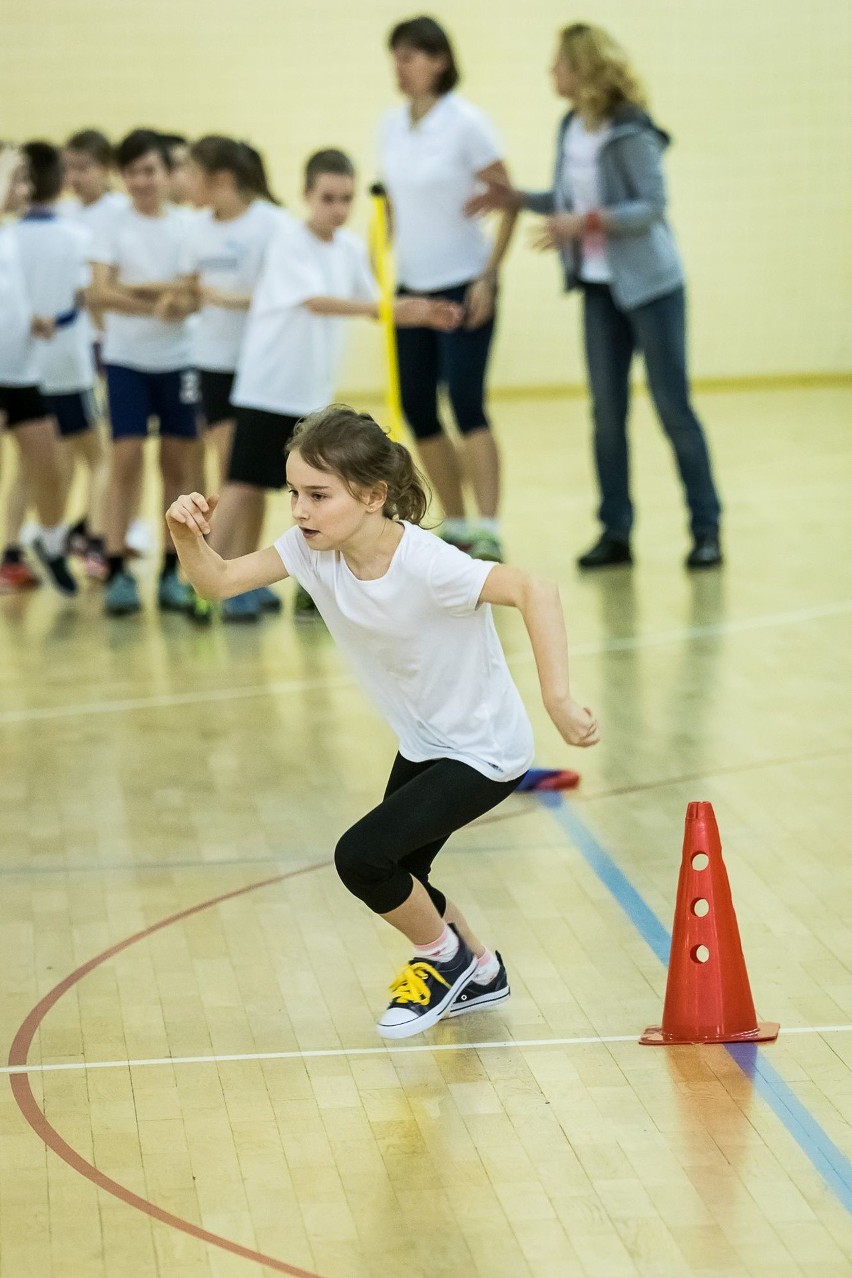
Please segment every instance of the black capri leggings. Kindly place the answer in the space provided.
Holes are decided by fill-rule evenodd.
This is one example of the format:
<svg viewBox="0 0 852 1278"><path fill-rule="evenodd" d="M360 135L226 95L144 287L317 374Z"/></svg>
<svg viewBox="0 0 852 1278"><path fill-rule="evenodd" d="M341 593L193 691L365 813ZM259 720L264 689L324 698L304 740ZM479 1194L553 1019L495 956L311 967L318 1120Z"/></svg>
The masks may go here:
<svg viewBox="0 0 852 1278"><path fill-rule="evenodd" d="M437 759L413 763L397 754L382 802L342 835L335 850L335 866L344 885L376 913L385 914L404 904L412 890L412 877L423 883L442 918L446 907L446 897L428 882L433 860L451 834L499 804L517 788L522 777L503 782L489 779L470 766L455 760Z"/></svg>
<svg viewBox="0 0 852 1278"><path fill-rule="evenodd" d="M438 414L437 395L439 384L445 384L459 431L463 434L490 427L484 404L486 368L495 324L494 317L477 329L460 328L446 334L429 328L397 328L396 333L403 412L415 436L422 439L440 435L443 428ZM462 303L469 285L462 284L419 295ZM398 290L401 295L412 295L413 291L403 287Z"/></svg>

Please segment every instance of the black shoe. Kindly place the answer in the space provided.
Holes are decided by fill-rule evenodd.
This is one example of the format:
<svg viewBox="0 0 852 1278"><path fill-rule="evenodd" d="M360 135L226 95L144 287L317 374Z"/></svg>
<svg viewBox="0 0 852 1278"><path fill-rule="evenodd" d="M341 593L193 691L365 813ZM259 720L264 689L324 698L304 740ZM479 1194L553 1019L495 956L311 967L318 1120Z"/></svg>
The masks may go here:
<svg viewBox="0 0 852 1278"><path fill-rule="evenodd" d="M473 1011L486 1009L507 998L511 993L506 970L499 951L495 952L499 965L498 973L490 982L483 984L478 983L472 978L456 997L446 1014L449 1017L455 1017Z"/></svg>
<svg viewBox="0 0 852 1278"><path fill-rule="evenodd" d="M44 567L50 584L61 594L67 597L77 596L78 586L77 582L70 572L64 555L49 557L43 541L40 537L33 540L32 549Z"/></svg>
<svg viewBox="0 0 852 1278"><path fill-rule="evenodd" d="M385 1038L405 1038L426 1030L438 1022L476 971L477 960L465 943L459 938L459 948L453 959L444 962L427 960L417 956L413 957L390 987L392 998L377 1026L379 1034Z"/></svg>
<svg viewBox="0 0 852 1278"><path fill-rule="evenodd" d="M689 569L704 569L716 567L723 563L723 556L718 535L714 533L696 536L693 547L684 564Z"/></svg>
<svg viewBox="0 0 852 1278"><path fill-rule="evenodd" d="M591 569L632 563L632 557L629 540L604 532L599 541L577 560L577 566L582 569Z"/></svg>

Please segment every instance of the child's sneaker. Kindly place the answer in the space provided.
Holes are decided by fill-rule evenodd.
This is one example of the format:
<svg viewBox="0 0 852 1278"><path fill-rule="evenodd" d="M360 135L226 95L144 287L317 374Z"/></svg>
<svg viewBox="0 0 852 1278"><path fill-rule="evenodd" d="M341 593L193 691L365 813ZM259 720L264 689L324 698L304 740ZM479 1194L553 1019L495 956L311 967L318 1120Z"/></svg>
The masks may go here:
<svg viewBox="0 0 852 1278"><path fill-rule="evenodd" d="M9 561L0 564L0 594L6 594L33 589L41 585L40 579L35 575L24 561L20 560L15 562Z"/></svg>
<svg viewBox="0 0 852 1278"><path fill-rule="evenodd" d="M70 572L64 555L51 556L41 537L37 537L32 543L33 553L37 556L45 570L48 582L63 596L72 597L78 594L78 586L76 580Z"/></svg>
<svg viewBox="0 0 852 1278"><path fill-rule="evenodd" d="M185 612L189 610L192 600L192 587L181 581L176 572L168 572L161 575L158 583L157 596L159 608L165 611L178 611Z"/></svg>
<svg viewBox="0 0 852 1278"><path fill-rule="evenodd" d="M266 586L256 588L253 592L260 608L263 613L277 614L281 612L283 607L283 602L280 596L274 591Z"/></svg>
<svg viewBox="0 0 852 1278"><path fill-rule="evenodd" d="M447 1017L453 1017L477 1010L487 1009L497 1003L509 997L511 993L506 970L498 950L495 955L499 963L498 973L489 983L479 984L472 979L461 990L447 1012Z"/></svg>
<svg viewBox="0 0 852 1278"><path fill-rule="evenodd" d="M201 626L209 625L213 621L215 614L215 608L212 602L200 596L193 589L189 611L189 615L193 622Z"/></svg>
<svg viewBox="0 0 852 1278"><path fill-rule="evenodd" d="M414 956L390 987L392 998L377 1027L380 1035L385 1038L406 1038L430 1028L438 1022L476 969L477 959L460 938L457 954L449 961L430 961Z"/></svg>
<svg viewBox="0 0 852 1278"><path fill-rule="evenodd" d="M320 617L319 611L316 604L311 596L302 586L297 584L294 599L294 619L299 621L316 619Z"/></svg>
<svg viewBox="0 0 852 1278"><path fill-rule="evenodd" d="M488 531L477 531L470 546L469 555L474 559L499 563L504 563L504 553L502 545L498 537Z"/></svg>
<svg viewBox="0 0 852 1278"><path fill-rule="evenodd" d="M105 581L108 571L108 566L104 554L99 550L89 546L84 555L83 560L85 574L88 578L99 581Z"/></svg>
<svg viewBox="0 0 852 1278"><path fill-rule="evenodd" d="M107 613L114 616L129 615L140 611L141 603L135 578L128 571L123 571L116 574L106 587L104 594L104 606Z"/></svg>
<svg viewBox="0 0 852 1278"><path fill-rule="evenodd" d="M253 590L238 595L230 597L224 601L221 611L222 621L230 623L255 623L261 618L260 606Z"/></svg>

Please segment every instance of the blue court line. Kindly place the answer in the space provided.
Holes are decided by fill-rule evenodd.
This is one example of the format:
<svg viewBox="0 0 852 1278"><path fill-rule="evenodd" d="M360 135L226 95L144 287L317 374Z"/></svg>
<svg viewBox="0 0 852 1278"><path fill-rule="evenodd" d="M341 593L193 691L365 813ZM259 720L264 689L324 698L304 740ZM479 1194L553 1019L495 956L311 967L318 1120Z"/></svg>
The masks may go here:
<svg viewBox="0 0 852 1278"><path fill-rule="evenodd" d="M852 1163L834 1143L755 1044L726 1044L726 1049L733 1060L752 1082L756 1092L765 1100L847 1211L852 1212ZM663 965L668 964L672 937L639 893L573 807L557 794L538 794L537 800L548 809Z"/></svg>

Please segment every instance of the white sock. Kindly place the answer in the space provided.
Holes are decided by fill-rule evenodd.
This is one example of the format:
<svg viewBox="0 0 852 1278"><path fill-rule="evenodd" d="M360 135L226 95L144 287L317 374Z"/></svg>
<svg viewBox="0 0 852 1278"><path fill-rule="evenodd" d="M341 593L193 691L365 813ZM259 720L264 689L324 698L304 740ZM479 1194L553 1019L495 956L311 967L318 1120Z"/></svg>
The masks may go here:
<svg viewBox="0 0 852 1278"><path fill-rule="evenodd" d="M61 556L64 552L67 533L65 525L60 523L51 528L42 527L40 536L48 558L53 559Z"/></svg>
<svg viewBox="0 0 852 1278"><path fill-rule="evenodd" d="M415 947L415 954L420 957L441 962L445 962L454 958L458 951L460 942L458 936L448 925L444 925L443 931L436 940L428 944Z"/></svg>
<svg viewBox="0 0 852 1278"><path fill-rule="evenodd" d="M494 953L486 949L478 959L477 966L472 978L473 983L485 985L491 982L497 975L499 971L499 961Z"/></svg>
<svg viewBox="0 0 852 1278"><path fill-rule="evenodd" d="M469 535L470 531L469 521L464 518L444 518L442 525L442 531L451 539L462 539Z"/></svg>

